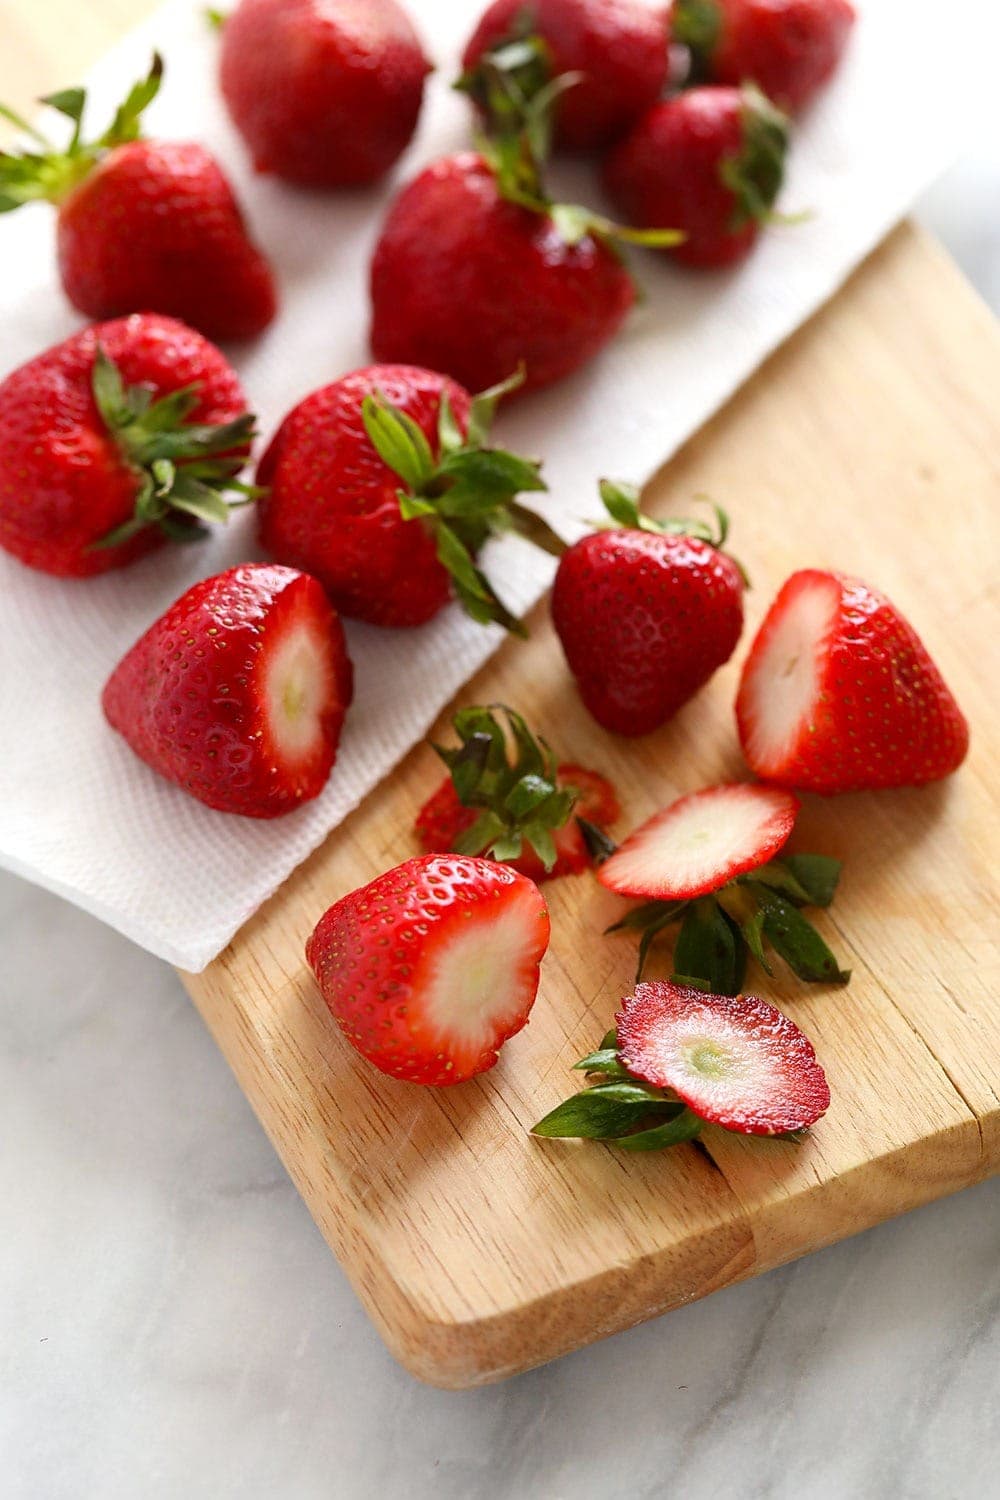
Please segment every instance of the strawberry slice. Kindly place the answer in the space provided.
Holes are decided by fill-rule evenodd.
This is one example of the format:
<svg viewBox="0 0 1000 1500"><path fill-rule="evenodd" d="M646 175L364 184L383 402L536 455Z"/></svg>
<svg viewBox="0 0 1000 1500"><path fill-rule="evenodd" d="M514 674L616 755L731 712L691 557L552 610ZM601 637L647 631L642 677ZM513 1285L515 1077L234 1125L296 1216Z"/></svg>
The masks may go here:
<svg viewBox="0 0 1000 1500"><path fill-rule="evenodd" d="M727 784L685 796L641 825L599 869L598 878L603 885L621 895L660 901L683 901L713 892L738 876L769 862L785 844L794 826L799 806L796 796L780 789L748 784Z"/></svg>
<svg viewBox="0 0 1000 1500"><path fill-rule="evenodd" d="M245 564L195 584L156 621L122 659L105 686L102 703L107 720L150 767L214 809L260 818L276 817L319 795L334 764L341 728L352 696L353 676L342 627L318 582L306 574L278 565Z"/></svg>
<svg viewBox="0 0 1000 1500"><path fill-rule="evenodd" d="M769 610L744 665L736 706L739 735L747 763L758 776L781 785L825 794L923 784L949 775L964 761L969 741L968 723L919 637L887 598L858 580L818 570L801 570L788 579Z"/></svg>
<svg viewBox="0 0 1000 1500"><path fill-rule="evenodd" d="M830 1105L830 1089L811 1043L789 1018L756 996L719 996L665 982L644 982L623 1003L617 1018L617 1043L620 1060L631 1074L658 1088L671 1090L699 1117L735 1132L769 1136L806 1129L822 1116Z"/></svg>
<svg viewBox="0 0 1000 1500"><path fill-rule="evenodd" d="M322 917L307 944L306 956L333 1016L352 1045L381 1071L406 1081L439 1087L463 1082L495 1065L500 1046L525 1026L537 992L540 963L549 942L549 915L537 887L526 877L494 861L453 855L431 855L409 860L337 902Z"/></svg>

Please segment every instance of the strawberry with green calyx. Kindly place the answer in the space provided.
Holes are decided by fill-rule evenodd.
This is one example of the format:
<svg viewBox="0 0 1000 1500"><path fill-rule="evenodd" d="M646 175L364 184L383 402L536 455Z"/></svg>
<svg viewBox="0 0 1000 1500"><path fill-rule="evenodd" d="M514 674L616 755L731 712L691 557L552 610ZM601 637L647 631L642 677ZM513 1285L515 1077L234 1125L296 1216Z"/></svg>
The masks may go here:
<svg viewBox="0 0 1000 1500"><path fill-rule="evenodd" d="M616 1029L607 1033L599 1049L574 1065L592 1080L589 1087L560 1104L533 1128L535 1136L595 1139L631 1152L655 1150L692 1140L707 1122L736 1133L761 1136L796 1136L816 1123L830 1105L830 1088L810 1042L792 1021L762 999L749 995L727 996L668 982L645 982L621 1002Z"/></svg>
<svg viewBox="0 0 1000 1500"><path fill-rule="evenodd" d="M778 857L793 829L799 804L792 794L764 786L739 784L716 787L682 798L641 826L601 864L597 877L608 890L644 901L609 930L641 933L637 978L642 976L651 945L669 926L681 923L673 958L677 982L707 986L717 994L739 993L750 955L770 974L767 947L772 948L802 981L841 985L849 979L818 932L801 913L804 906L829 907L839 879L840 862L824 856L801 854Z"/></svg>
<svg viewBox="0 0 1000 1500"><path fill-rule="evenodd" d="M261 542L281 562L305 569L321 580L339 613L385 627L423 625L455 596L469 615L480 622L494 621L519 634L525 633L476 564L476 554L489 537L514 531L557 555L565 546L542 519L515 501L517 493L545 490L538 462L486 445L499 400L520 384L518 374L474 398L449 377L413 366L376 366L353 373L309 395L286 417L258 467L257 482L268 490L259 504Z"/></svg>
<svg viewBox="0 0 1000 1500"><path fill-rule="evenodd" d="M488 856L508 864L536 881L577 872L591 864L588 842L580 823L583 818L592 837L595 824L614 822L620 811L611 783L596 772L558 761L546 741L533 735L521 715L502 705L459 709L452 721L461 742L458 747L433 746L452 774L422 807L415 824L425 851Z"/></svg>
<svg viewBox="0 0 1000 1500"><path fill-rule="evenodd" d="M58 150L18 115L0 106L0 113L29 135L38 149L0 154L0 214L42 199L56 206L58 260L63 287L71 303L90 318L105 319L133 312L153 311L177 317L214 339L240 339L259 333L273 318L278 304L270 267L248 236L240 209L217 160L198 143L149 141L142 137L140 117L159 90L163 64L157 55L148 76L133 87L108 129L92 143L83 141L81 129L86 93L81 89L69 89L42 100L72 121L73 133L67 148Z"/></svg>
<svg viewBox="0 0 1000 1500"><path fill-rule="evenodd" d="M175 320L147 313L90 326L21 366L0 383L0 545L28 565L56 575L85 577L128 564L168 539L187 542L204 536L204 522L226 521L232 504L243 504L255 491L238 481L255 429L237 376L220 351L198 333Z"/></svg>
<svg viewBox="0 0 1000 1500"><path fill-rule="evenodd" d="M668 721L732 655L742 630L745 577L738 563L722 550L729 529L725 512L715 506L716 527L699 520L656 520L641 513L637 490L603 480L600 493L614 526L600 528L576 542L561 559L552 594L552 619L586 707L601 726L628 737L648 734Z"/></svg>

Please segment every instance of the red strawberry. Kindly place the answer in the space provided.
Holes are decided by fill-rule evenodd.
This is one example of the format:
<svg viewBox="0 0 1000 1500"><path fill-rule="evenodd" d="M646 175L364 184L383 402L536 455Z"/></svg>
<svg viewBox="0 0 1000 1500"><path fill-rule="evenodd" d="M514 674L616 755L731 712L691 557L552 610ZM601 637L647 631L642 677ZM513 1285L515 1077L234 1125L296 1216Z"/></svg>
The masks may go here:
<svg viewBox="0 0 1000 1500"><path fill-rule="evenodd" d="M494 1066L501 1045L525 1026L536 995L540 963L549 942L549 917L541 894L529 879L493 861L450 855L430 855L410 860L341 899L322 916L306 947L306 956L332 1014L351 1044L381 1071L410 1082L438 1086L461 1083Z"/></svg>
<svg viewBox="0 0 1000 1500"><path fill-rule="evenodd" d="M782 108L796 112L808 103L832 75L838 65L857 15L850 0L673 0L673 36L692 50L698 70L713 82L736 85L751 80Z"/></svg>
<svg viewBox="0 0 1000 1500"><path fill-rule="evenodd" d="M514 629L515 624L471 559L494 529L518 529L555 548L559 541L512 500L516 491L545 489L536 464L484 445L499 397L517 381L474 398L448 377L410 366L378 366L358 371L308 396L285 419L260 463L257 481L268 489L259 506L261 541L278 560L304 568L320 579L340 613L383 626L416 626L428 621L455 595L476 620L495 619Z"/></svg>
<svg viewBox="0 0 1000 1500"><path fill-rule="evenodd" d="M542 45L530 61L531 75L520 79L526 95L536 94L558 76L579 75L556 102L556 138L562 145L578 149L602 148L623 134L666 86L668 66L667 29L664 14L639 0L505 0L495 0L485 12L466 47L463 60L467 75L475 72L486 54L537 37ZM514 55L518 69L524 69L523 47Z"/></svg>
<svg viewBox="0 0 1000 1500"><path fill-rule="evenodd" d="M783 180L788 135L786 118L752 85L741 88L707 87L690 89L653 106L609 157L605 166L605 187L629 222L646 227L675 227L687 236L669 252L689 265L713 267L730 264L746 256L769 219Z"/></svg>
<svg viewBox="0 0 1000 1500"><path fill-rule="evenodd" d="M319 188L372 183L389 169L408 144L416 128L429 64L407 13L393 0L242 0L222 27L221 88L232 118L250 148L258 171L272 172L292 182Z"/></svg>
<svg viewBox="0 0 1000 1500"><path fill-rule="evenodd" d="M599 723L616 733L632 736L648 733L665 723L730 658L742 631L744 577L735 561L720 550L728 524L720 510L717 537L699 522L666 522L661 525L639 514L637 492L604 482L601 488L605 503L619 527L585 536L566 552L557 571L552 598L552 619L586 707Z"/></svg>
<svg viewBox="0 0 1000 1500"><path fill-rule="evenodd" d="M702 1119L740 1133L769 1136L802 1130L814 1124L830 1106L830 1088L810 1042L797 1026L773 1006L754 996L720 996L663 982L643 982L624 1000L617 1016L617 1047L622 1064L635 1076L656 1087L670 1090Z"/></svg>
<svg viewBox="0 0 1000 1500"><path fill-rule="evenodd" d="M621 895L659 901L684 901L713 892L737 877L768 863L788 841L799 810L798 798L784 790L749 784L733 784L714 787L681 798L642 825L601 865L597 877L603 885Z"/></svg>
<svg viewBox="0 0 1000 1500"><path fill-rule="evenodd" d="M152 314L135 314L128 318L89 327L17 369L0 384L0 545L25 563L50 573L84 577L124 565L172 537L187 540L199 533L199 519L224 520L228 511L222 494L235 487L254 430L238 378L221 353L198 333L171 319Z"/></svg>
<svg viewBox="0 0 1000 1500"><path fill-rule="evenodd" d="M56 152L44 141L42 152L0 156L0 212L41 197L57 205L58 258L63 287L72 304L89 317L102 319L137 311L153 310L176 316L213 338L238 339L258 333L275 317L276 293L268 264L249 239L234 195L216 160L199 144L139 140L139 116L157 92L162 71L158 58L148 78L134 88L109 129L92 145L81 144L78 133L86 95L77 88L44 100L74 121L74 136L65 153Z"/></svg>
<svg viewBox="0 0 1000 1500"><path fill-rule="evenodd" d="M592 228L598 222L581 210L560 211L518 185L515 172L467 151L433 163L403 190L391 207L373 258L371 280L373 314L371 345L377 360L420 364L447 372L472 390L492 385L523 364L526 368L525 391L552 383L586 363L615 335L636 298L631 278L606 238L612 227Z"/></svg>
<svg viewBox="0 0 1000 1500"><path fill-rule="evenodd" d="M120 662L105 686L102 702L106 719L150 767L212 808L259 818L276 817L319 795L329 777L352 690L352 672L341 625L316 580L286 567L247 563L199 583L182 595L145 633Z"/></svg>
<svg viewBox="0 0 1000 1500"><path fill-rule="evenodd" d="M425 851L490 855L537 881L578 872L591 864L593 857L577 820L581 818L600 828L617 820L620 810L613 787L601 774L567 763L558 765L550 747L531 733L522 717L509 708L500 709L507 726L494 709L476 706L457 711L452 721L461 741L459 748L433 747L452 773L420 809L415 826Z"/></svg>
<svg viewBox="0 0 1000 1500"><path fill-rule="evenodd" d="M923 784L950 775L964 761L969 741L968 724L917 634L887 598L858 580L818 570L803 570L789 578L774 601L754 641L743 669L736 708L740 740L748 764L762 779L823 794Z"/></svg>

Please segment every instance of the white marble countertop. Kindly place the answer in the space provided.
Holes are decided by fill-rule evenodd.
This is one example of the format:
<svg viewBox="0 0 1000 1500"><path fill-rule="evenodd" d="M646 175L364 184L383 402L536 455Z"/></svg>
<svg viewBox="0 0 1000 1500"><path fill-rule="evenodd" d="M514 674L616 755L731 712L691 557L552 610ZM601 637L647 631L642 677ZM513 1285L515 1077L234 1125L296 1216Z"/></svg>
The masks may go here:
<svg viewBox="0 0 1000 1500"><path fill-rule="evenodd" d="M0 1493L8 1500L346 1500L374 1494L418 1500L715 1500L989 1500L1000 1495L1000 1183L998 1179L501 1386L457 1395L419 1386L386 1354L172 971L89 918L13 878L0 875L0 1201ZM969 154L922 203L920 217L948 244L982 292L1000 311L1000 171L995 124L986 148Z"/></svg>

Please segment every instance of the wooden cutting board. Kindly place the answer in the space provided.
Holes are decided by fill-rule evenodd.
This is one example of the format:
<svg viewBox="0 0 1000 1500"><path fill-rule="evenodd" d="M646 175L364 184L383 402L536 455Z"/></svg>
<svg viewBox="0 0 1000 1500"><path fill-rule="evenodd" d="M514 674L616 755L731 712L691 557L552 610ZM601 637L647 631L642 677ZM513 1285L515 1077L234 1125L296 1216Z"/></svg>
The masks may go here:
<svg viewBox="0 0 1000 1500"><path fill-rule="evenodd" d="M919 791L808 800L791 846L843 858L842 890L819 924L854 979L845 991L756 978L812 1037L833 1086L833 1108L802 1144L746 1140L708 1127L701 1145L633 1157L594 1144L539 1142L526 1130L580 1082L569 1068L604 1032L634 973L634 941L600 935L622 906L587 875L548 886L554 936L532 1020L489 1075L440 1092L392 1082L355 1056L328 1015L303 959L303 941L330 902L415 852L412 817L442 773L430 749L419 747L247 926L207 972L184 980L327 1239L392 1352L418 1377L453 1388L506 1377L990 1176L1000 1168L1000 1012L993 869L998 843L997 573L1000 494L1000 343L992 317L934 245L904 226L649 487L650 509L679 512L696 491L716 496L734 516L733 544L755 583L748 601L751 630L787 573L802 565L842 567L882 587L917 624L973 723L972 758L951 782ZM623 796L622 832L680 793L744 774L731 717L738 658L665 730L636 744L604 736L581 709L541 605L531 619L531 643L508 642L461 699L512 703L569 758L608 771ZM664 953L649 974L670 973Z"/></svg>

